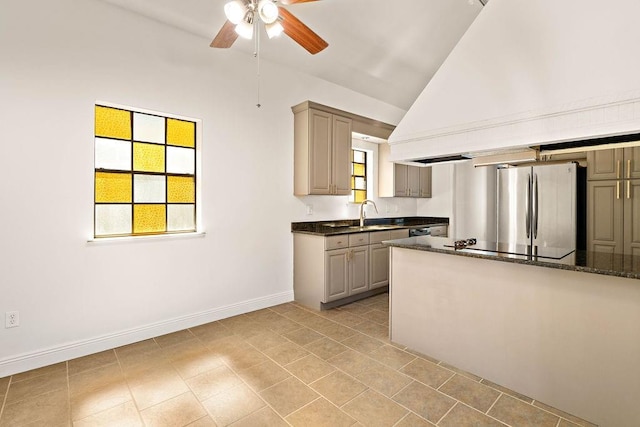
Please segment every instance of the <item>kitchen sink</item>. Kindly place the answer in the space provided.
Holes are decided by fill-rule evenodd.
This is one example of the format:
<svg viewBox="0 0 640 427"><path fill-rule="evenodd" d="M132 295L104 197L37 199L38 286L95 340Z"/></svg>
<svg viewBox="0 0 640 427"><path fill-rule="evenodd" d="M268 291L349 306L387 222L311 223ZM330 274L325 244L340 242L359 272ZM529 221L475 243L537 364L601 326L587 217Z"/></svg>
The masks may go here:
<svg viewBox="0 0 640 427"><path fill-rule="evenodd" d="M354 227L352 223L350 222L331 222L329 223L325 223L321 224L322 226L334 228L339 228Z"/></svg>
<svg viewBox="0 0 640 427"><path fill-rule="evenodd" d="M366 231L383 230L393 228L397 228L397 225L384 224L380 224L366 225L362 227L355 225L351 222L331 222L327 223L323 223L320 225L327 227L348 231Z"/></svg>

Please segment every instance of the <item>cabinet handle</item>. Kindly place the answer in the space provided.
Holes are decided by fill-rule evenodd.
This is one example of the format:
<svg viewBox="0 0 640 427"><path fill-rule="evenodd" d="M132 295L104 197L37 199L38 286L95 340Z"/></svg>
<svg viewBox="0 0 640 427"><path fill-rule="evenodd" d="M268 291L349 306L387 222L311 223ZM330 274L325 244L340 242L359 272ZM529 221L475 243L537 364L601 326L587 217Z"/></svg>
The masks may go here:
<svg viewBox="0 0 640 427"><path fill-rule="evenodd" d="M631 197L631 181L628 180L627 183L627 199L630 199Z"/></svg>
<svg viewBox="0 0 640 427"><path fill-rule="evenodd" d="M621 162L619 159L616 163L616 179L620 179L621 176L620 175Z"/></svg>
<svg viewBox="0 0 640 427"><path fill-rule="evenodd" d="M616 198L619 199L620 199L620 183L621 185L620 181L617 181L616 184Z"/></svg>
<svg viewBox="0 0 640 427"><path fill-rule="evenodd" d="M627 160L627 178L630 179L631 177L631 159Z"/></svg>

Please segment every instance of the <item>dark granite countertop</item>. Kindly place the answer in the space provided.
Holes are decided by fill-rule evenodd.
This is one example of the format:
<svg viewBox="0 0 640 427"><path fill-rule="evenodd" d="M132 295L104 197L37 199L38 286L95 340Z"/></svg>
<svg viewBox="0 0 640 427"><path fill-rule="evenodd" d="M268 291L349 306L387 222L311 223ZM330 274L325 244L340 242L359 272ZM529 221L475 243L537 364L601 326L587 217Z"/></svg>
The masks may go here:
<svg viewBox="0 0 640 427"><path fill-rule="evenodd" d="M462 249L453 249L455 239L439 237L421 236L387 241L383 242L389 246L471 257L560 269L629 278L640 279L640 256L624 255L618 255L580 250L574 251L559 259L530 255L519 255L475 250L472 246Z"/></svg>
<svg viewBox="0 0 640 427"><path fill-rule="evenodd" d="M291 232L296 233L311 234L324 236L365 232L390 230L395 229L411 228L430 225L449 225L449 219L442 217L395 217L391 218L366 218L364 227L359 227L359 219L332 220L309 222L291 222Z"/></svg>

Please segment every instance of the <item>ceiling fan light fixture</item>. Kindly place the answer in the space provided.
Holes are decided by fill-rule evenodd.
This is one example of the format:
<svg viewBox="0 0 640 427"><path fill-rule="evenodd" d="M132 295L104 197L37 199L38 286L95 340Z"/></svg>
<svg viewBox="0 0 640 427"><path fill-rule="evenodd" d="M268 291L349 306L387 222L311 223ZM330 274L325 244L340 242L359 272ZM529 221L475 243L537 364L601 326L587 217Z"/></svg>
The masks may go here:
<svg viewBox="0 0 640 427"><path fill-rule="evenodd" d="M235 31L240 37L251 40L253 36L253 24L247 21L248 20L242 20L235 28Z"/></svg>
<svg viewBox="0 0 640 427"><path fill-rule="evenodd" d="M261 19L265 24L271 24L277 21L279 13L277 5L271 0L261 0L258 4L258 12Z"/></svg>
<svg viewBox="0 0 640 427"><path fill-rule="evenodd" d="M277 21L274 22L270 24L265 24L265 28L269 39L271 39L280 35L284 30L283 26Z"/></svg>
<svg viewBox="0 0 640 427"><path fill-rule="evenodd" d="M244 18L248 10L247 9L244 3L238 0L234 0L225 4L224 8L224 12L228 20L234 24L239 24Z"/></svg>

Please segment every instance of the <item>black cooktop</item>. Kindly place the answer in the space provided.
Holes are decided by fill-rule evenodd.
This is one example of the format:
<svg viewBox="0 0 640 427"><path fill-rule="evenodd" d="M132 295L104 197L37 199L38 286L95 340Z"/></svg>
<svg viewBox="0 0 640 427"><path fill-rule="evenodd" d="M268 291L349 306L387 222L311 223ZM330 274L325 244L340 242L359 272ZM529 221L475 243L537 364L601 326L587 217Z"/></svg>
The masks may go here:
<svg viewBox="0 0 640 427"><path fill-rule="evenodd" d="M456 240L453 244L449 245L445 244L444 246L452 248L456 250L475 251L482 253L488 253L507 254L541 258L545 258L559 260L572 253L574 249L550 247L535 246L513 243L482 241L477 241L474 239L467 239L465 240Z"/></svg>

